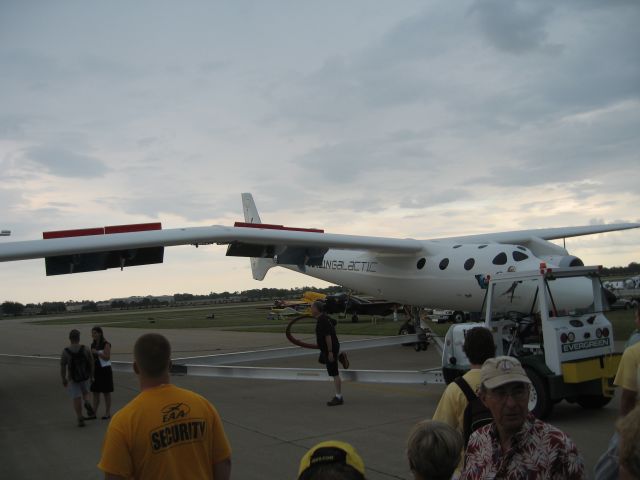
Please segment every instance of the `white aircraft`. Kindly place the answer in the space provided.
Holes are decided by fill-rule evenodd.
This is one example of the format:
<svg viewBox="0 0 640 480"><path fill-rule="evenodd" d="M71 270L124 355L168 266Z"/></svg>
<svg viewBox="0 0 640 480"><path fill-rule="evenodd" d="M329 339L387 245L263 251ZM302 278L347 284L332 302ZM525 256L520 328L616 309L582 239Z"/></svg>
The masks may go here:
<svg viewBox="0 0 640 480"><path fill-rule="evenodd" d="M271 267L280 266L377 297L408 305L437 307L467 311L480 311L484 297L486 277L505 271L529 271L538 269L543 262L548 267L582 266L584 262L550 240L636 228L640 227L640 223L632 223L526 230L424 240L331 234L315 229L293 228L262 223L251 194L245 192L242 196L245 221L231 226L194 227L162 230L159 223L120 226L44 233L44 240L0 242L0 262L39 258L46 258L47 275L74 273L162 262L165 246L185 245L228 244L226 255L250 257L254 280L262 280ZM575 285L564 297L571 297L574 306L582 301L592 302L594 292ZM515 288L504 292L517 302L518 296Z"/></svg>

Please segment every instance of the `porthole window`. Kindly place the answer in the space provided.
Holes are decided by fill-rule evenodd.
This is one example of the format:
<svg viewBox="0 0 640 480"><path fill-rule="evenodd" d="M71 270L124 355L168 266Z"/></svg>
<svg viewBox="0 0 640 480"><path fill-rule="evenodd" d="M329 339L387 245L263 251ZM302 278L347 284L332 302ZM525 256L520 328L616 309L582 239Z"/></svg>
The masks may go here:
<svg viewBox="0 0 640 480"><path fill-rule="evenodd" d="M499 254L494 258L492 263L496 265L503 265L507 263L507 257L506 253L503 252Z"/></svg>
<svg viewBox="0 0 640 480"><path fill-rule="evenodd" d="M439 266L440 270L445 270L447 267L449 263L449 259L448 258L444 258L440 263Z"/></svg>
<svg viewBox="0 0 640 480"><path fill-rule="evenodd" d="M475 263L475 259L474 258L470 258L465 261L464 266L465 270L467 270L467 271L472 269Z"/></svg>
<svg viewBox="0 0 640 480"><path fill-rule="evenodd" d="M463 245L454 245L453 248L456 249L461 247Z"/></svg>
<svg viewBox="0 0 640 480"><path fill-rule="evenodd" d="M417 269L421 269L425 266L426 262L426 259L424 258L422 258L418 260L417 265Z"/></svg>
<svg viewBox="0 0 640 480"><path fill-rule="evenodd" d="M521 250L526 252L526 248L522 246L517 246L517 248Z"/></svg>
<svg viewBox="0 0 640 480"><path fill-rule="evenodd" d="M525 254L519 251L513 251L512 254L514 260L517 261L521 261L525 260L529 258L528 255Z"/></svg>
<svg viewBox="0 0 640 480"><path fill-rule="evenodd" d="M478 246L478 249L482 249L487 247L488 246L487 244L483 244L483 245Z"/></svg>

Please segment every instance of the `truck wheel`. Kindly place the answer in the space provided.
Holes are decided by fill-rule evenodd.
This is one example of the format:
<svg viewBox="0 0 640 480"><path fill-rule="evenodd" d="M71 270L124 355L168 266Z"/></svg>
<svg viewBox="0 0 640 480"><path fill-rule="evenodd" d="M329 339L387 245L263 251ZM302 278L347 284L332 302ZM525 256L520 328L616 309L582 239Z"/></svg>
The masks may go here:
<svg viewBox="0 0 640 480"><path fill-rule="evenodd" d="M586 409L595 409L600 408L608 404L612 399L612 397L607 397L603 395L582 395L576 398L576 402L582 407Z"/></svg>
<svg viewBox="0 0 640 480"><path fill-rule="evenodd" d="M532 383L529 402L529 409L534 416L540 419L545 419L550 414L553 407L553 403L550 398L549 391L547 384L543 377L534 370L530 368L525 368L527 375Z"/></svg>
<svg viewBox="0 0 640 480"><path fill-rule="evenodd" d="M460 311L456 311L453 313L452 320L453 318L453 323L463 323L465 318L464 317L464 313Z"/></svg>

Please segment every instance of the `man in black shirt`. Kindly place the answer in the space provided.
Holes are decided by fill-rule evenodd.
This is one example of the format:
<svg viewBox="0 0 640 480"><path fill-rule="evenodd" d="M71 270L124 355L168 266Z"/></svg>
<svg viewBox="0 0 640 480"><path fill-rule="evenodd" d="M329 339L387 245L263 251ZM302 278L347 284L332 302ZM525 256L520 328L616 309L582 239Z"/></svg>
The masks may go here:
<svg viewBox="0 0 640 480"><path fill-rule="evenodd" d="M333 406L342 405L344 402L341 392L341 381L338 368L338 359L342 362L344 367L348 369L348 361L345 354L339 354L340 344L335 329L335 320L331 319L324 311L324 303L320 301L315 301L311 307L311 315L316 318L316 341L320 352L319 362L325 364L329 376L333 377L336 394L326 405Z"/></svg>

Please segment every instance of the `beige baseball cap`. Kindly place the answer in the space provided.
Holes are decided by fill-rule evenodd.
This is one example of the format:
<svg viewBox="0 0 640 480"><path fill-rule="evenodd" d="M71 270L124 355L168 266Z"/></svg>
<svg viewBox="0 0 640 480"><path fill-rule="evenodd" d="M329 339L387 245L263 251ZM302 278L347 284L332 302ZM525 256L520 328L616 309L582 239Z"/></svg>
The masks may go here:
<svg viewBox="0 0 640 480"><path fill-rule="evenodd" d="M481 383L488 389L493 389L508 383L519 382L532 384L521 364L516 358L508 356L498 356L498 357L487 359L481 367Z"/></svg>

